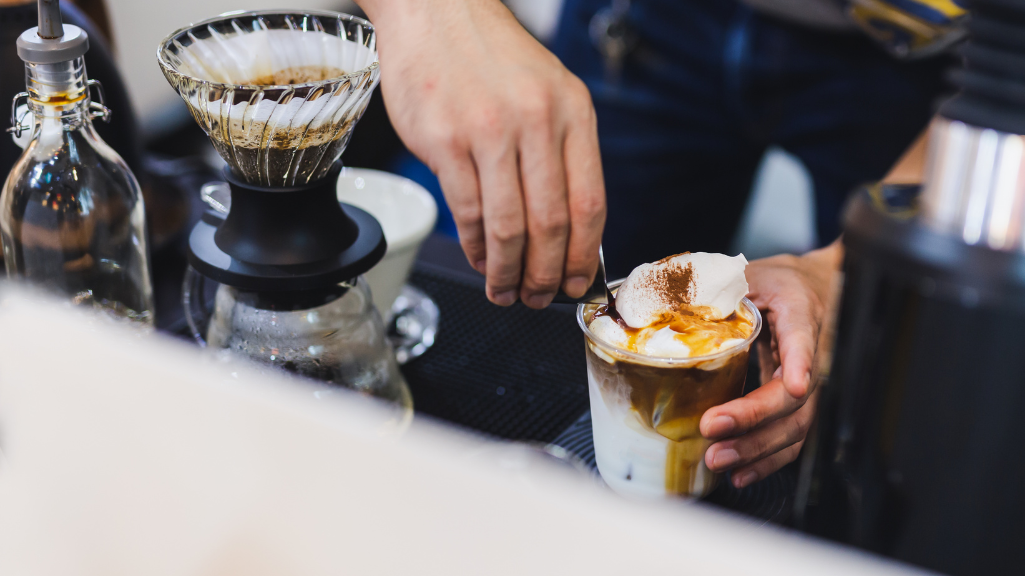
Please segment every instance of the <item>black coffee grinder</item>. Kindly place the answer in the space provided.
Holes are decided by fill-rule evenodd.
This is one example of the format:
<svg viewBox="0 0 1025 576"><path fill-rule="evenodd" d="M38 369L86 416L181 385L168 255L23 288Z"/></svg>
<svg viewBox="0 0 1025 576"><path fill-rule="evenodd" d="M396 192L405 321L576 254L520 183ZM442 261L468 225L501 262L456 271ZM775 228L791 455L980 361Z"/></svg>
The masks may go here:
<svg viewBox="0 0 1025 576"><path fill-rule="evenodd" d="M963 48L964 66L951 76L962 91L942 106L933 125L926 176L920 194L906 187L875 187L856 196L848 210L845 226L845 281L831 375L821 397L818 425L807 443L796 510L799 525L807 531L934 570L957 575L1020 573L1025 568L1025 214L1025 0L972 0L969 43Z"/></svg>
<svg viewBox="0 0 1025 576"><path fill-rule="evenodd" d="M336 12L298 11L260 11L228 14L176 30L161 43L157 55L161 69L227 164L225 174L231 197L206 198L212 208L192 230L189 241L189 269L184 289L185 311L197 341L324 383L348 388L398 405L403 422L411 415L411 396L385 338L383 322L372 304L369 288L361 276L385 256L386 242L380 225L369 213L338 201L337 182L341 168L339 160L379 78L375 31L368 21ZM219 283L212 311L205 310L204 279Z"/></svg>

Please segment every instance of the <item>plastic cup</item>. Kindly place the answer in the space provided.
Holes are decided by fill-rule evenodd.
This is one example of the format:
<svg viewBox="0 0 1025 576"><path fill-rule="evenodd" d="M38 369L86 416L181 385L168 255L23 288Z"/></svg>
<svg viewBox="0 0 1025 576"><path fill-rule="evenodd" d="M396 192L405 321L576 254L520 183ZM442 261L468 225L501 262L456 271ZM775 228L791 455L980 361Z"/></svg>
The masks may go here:
<svg viewBox="0 0 1025 576"><path fill-rule="evenodd" d="M680 496L700 497L711 493L721 476L710 471L705 464L704 455L711 442L700 435L699 422L705 410L737 398L742 394L747 372L750 346L760 332L762 320L757 308L745 297L741 303L752 316L754 327L748 338L741 344L713 354L688 358L664 358L641 355L601 341L588 327L598 305L581 303L577 311L577 320L585 336L587 369L595 453L599 472L608 486L621 495L647 499Z"/></svg>

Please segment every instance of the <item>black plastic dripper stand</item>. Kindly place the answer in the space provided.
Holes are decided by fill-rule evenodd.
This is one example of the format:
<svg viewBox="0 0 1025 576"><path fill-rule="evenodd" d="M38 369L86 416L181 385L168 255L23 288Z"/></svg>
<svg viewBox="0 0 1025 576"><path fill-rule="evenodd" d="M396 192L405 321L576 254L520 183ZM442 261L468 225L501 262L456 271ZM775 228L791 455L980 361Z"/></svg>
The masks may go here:
<svg viewBox="0 0 1025 576"><path fill-rule="evenodd" d="M239 178L226 166L224 173L231 190L231 206L227 216L209 210L192 230L189 241L189 263L200 274L212 280L252 293L253 305L262 308L298 309L320 305L340 295L338 284L366 272L383 258L387 247L382 228L375 218L365 211L338 201L336 188L341 166L339 162L323 179L303 186L287 187L267 187L250 184Z"/></svg>

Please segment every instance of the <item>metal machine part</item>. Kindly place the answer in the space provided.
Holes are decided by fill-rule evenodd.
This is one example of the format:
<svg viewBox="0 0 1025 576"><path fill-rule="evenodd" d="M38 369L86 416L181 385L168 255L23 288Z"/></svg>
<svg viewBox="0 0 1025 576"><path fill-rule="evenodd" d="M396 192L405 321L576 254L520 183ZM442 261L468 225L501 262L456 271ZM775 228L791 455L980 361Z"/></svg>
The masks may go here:
<svg viewBox="0 0 1025 576"><path fill-rule="evenodd" d="M936 231L958 237L968 245L980 245L1003 251L1025 251L1025 136L967 124L941 117L933 122L931 129L930 153L925 184L921 198L922 222Z"/></svg>

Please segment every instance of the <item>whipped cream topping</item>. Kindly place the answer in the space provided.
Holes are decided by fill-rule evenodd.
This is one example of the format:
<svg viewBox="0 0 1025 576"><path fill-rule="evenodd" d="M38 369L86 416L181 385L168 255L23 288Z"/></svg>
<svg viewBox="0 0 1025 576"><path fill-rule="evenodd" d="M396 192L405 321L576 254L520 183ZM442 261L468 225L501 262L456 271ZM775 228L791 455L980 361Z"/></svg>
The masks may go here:
<svg viewBox="0 0 1025 576"><path fill-rule="evenodd" d="M740 302L749 290L744 273L747 263L743 255L732 257L720 254L698 253L672 256L654 263L637 266L616 292L616 310L620 316L618 320L599 311L588 326L599 339L618 348L648 356L666 358L686 358L711 354L743 343L754 329L754 317Z"/></svg>
<svg viewBox="0 0 1025 576"><path fill-rule="evenodd" d="M655 263L643 264L634 269L616 293L616 309L626 324L631 328L640 329L657 322L664 314L677 311L682 307L688 307L710 320L723 319L733 313L749 289L744 272L748 262L742 254L734 257L713 253L685 253L665 258Z"/></svg>

